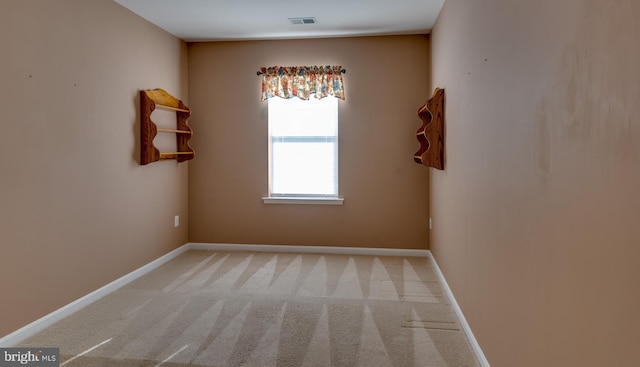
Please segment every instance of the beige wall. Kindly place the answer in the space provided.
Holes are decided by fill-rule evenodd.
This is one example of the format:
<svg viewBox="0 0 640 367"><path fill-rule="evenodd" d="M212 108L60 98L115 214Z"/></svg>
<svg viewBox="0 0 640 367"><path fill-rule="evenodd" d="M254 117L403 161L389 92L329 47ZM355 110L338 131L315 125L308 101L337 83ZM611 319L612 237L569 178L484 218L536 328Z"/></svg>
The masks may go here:
<svg viewBox="0 0 640 367"><path fill-rule="evenodd" d="M0 15L0 51L0 105L2 109L0 147L0 337L5 335L131 271L188 241L187 182L187 164L164 162L143 166L138 165L139 146L138 89L162 87L179 97L187 97L186 44L137 17L111 0L92 1L78 0L4 1ZM173 219L176 214L181 216L183 226L174 230Z"/></svg>
<svg viewBox="0 0 640 367"><path fill-rule="evenodd" d="M190 241L202 242L315 245L371 247L428 248L428 169L413 162L413 155L419 146L414 134L421 124L416 112L430 94L428 76L428 36L357 38L243 42L198 43L189 45L189 87L194 133L193 146L197 154L189 169ZM261 198L268 194L268 172L267 103L260 102L260 78L255 75L260 66L341 64L347 71L345 75L346 101L341 101L339 107L339 190L345 200L343 206L291 205L264 205Z"/></svg>
<svg viewBox="0 0 640 367"><path fill-rule="evenodd" d="M637 44L640 37L640 1L576 1L447 0L432 34L432 85L447 88L446 172L432 171L430 201L434 227L430 245L492 366L629 366L638 364L640 332L640 265L640 193L640 49Z"/></svg>

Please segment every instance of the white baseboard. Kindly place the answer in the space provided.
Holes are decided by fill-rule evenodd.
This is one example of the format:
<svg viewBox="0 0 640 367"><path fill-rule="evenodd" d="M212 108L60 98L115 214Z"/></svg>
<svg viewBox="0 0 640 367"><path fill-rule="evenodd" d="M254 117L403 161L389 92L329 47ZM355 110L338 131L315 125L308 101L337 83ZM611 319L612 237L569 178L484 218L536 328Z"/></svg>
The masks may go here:
<svg viewBox="0 0 640 367"><path fill-rule="evenodd" d="M284 245L245 244L200 243L189 243L190 249L195 250L224 251L268 252L284 253L304 253L325 254L348 255L388 256L428 257L429 250L394 249L390 248L369 248L347 247L304 246Z"/></svg>
<svg viewBox="0 0 640 367"><path fill-rule="evenodd" d="M188 250L189 244L182 246L143 266L92 292L35 321L4 337L0 338L0 347L11 347L17 345L28 338L59 321L122 287L146 274L162 265Z"/></svg>
<svg viewBox="0 0 640 367"><path fill-rule="evenodd" d="M433 265L434 271L440 281L447 296L451 302L451 305L455 313L458 318L462 328L481 366L482 367L491 367L483 352L462 312L462 311L455 298L451 290L432 253L428 250L428 257Z"/></svg>
<svg viewBox="0 0 640 367"><path fill-rule="evenodd" d="M434 270L451 302L452 307L482 367L490 367L490 366L471 330L455 298L433 256L429 250L419 250L379 248L333 247L244 244L195 243L188 243L118 279L43 317L0 339L0 347L12 347L59 321L148 273L189 250L228 251L273 252L284 252L353 255L421 257L428 258L433 264Z"/></svg>

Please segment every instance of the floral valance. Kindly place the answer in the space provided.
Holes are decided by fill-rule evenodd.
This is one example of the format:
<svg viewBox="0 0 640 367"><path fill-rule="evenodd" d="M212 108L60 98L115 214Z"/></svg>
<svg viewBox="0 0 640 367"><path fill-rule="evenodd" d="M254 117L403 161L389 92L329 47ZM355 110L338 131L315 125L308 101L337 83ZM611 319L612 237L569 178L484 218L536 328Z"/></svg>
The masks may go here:
<svg viewBox="0 0 640 367"><path fill-rule="evenodd" d="M263 101L276 96L287 99L292 98L296 96L301 99L308 100L312 94L316 99L321 99L329 95L344 100L345 98L342 73L344 72L341 66L299 66L287 67L276 66L272 67L262 67L258 74L262 76L262 95L261 100Z"/></svg>

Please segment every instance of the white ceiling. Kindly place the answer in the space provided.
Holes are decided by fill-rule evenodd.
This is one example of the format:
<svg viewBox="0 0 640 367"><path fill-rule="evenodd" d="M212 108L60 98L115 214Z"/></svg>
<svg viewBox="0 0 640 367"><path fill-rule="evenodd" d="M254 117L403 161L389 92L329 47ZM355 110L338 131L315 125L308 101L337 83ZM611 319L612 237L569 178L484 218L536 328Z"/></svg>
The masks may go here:
<svg viewBox="0 0 640 367"><path fill-rule="evenodd" d="M170 33L186 41L255 40L266 39L305 38L428 33L431 29L445 0L257 0L113 0ZM315 17L318 24L304 25L291 25L287 18Z"/></svg>

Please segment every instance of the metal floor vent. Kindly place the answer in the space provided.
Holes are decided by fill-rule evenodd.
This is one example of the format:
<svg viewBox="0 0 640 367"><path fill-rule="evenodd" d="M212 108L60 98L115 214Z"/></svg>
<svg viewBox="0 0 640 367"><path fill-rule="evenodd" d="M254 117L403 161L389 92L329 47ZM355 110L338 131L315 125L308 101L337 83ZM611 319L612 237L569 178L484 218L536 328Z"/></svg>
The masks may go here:
<svg viewBox="0 0 640 367"><path fill-rule="evenodd" d="M288 18L289 22L294 25L311 24L316 24L317 22L315 17L305 17L301 18Z"/></svg>

